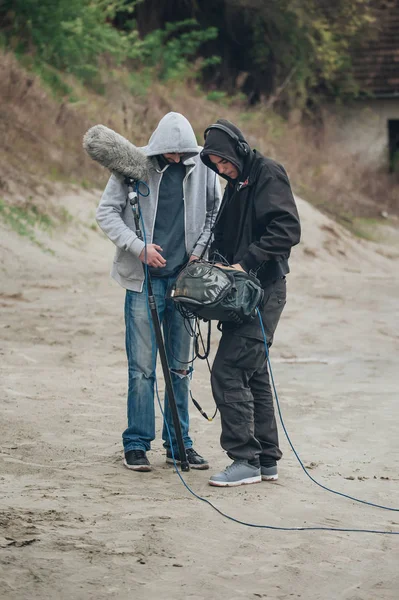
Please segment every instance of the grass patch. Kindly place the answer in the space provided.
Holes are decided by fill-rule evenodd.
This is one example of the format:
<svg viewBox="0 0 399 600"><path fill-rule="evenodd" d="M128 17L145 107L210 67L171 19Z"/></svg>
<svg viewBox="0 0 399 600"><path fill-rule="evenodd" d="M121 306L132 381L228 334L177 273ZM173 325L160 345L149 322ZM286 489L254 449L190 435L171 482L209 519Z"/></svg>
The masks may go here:
<svg viewBox="0 0 399 600"><path fill-rule="evenodd" d="M61 223L61 224L65 225L69 224L73 221L73 217L71 214L65 207L61 206L57 211L57 215Z"/></svg>
<svg viewBox="0 0 399 600"><path fill-rule="evenodd" d="M69 96L73 97L73 89L65 80L65 75L46 63L28 54L16 52L16 56L22 66L29 71L34 73L39 76L43 84L51 93L55 99L60 100Z"/></svg>
<svg viewBox="0 0 399 600"><path fill-rule="evenodd" d="M208 93L206 97L208 101L209 101L221 104L225 106L228 104L228 100L227 93L223 91L217 90L213 90Z"/></svg>
<svg viewBox="0 0 399 600"><path fill-rule="evenodd" d="M367 241L380 242L382 241L382 235L381 227L387 224L386 222L379 219L373 218L356 218L352 220L352 224L349 228L356 236Z"/></svg>
<svg viewBox="0 0 399 600"><path fill-rule="evenodd" d="M77 101L74 97L72 88L64 81L62 75L55 69L44 63L35 62L33 69L36 74L37 74L52 93L55 98L62 98L69 97L73 101Z"/></svg>
<svg viewBox="0 0 399 600"><path fill-rule="evenodd" d="M151 69L147 68L140 71L131 71L126 78L128 89L133 96L144 98L148 95L149 89L153 81L153 75Z"/></svg>
<svg viewBox="0 0 399 600"><path fill-rule="evenodd" d="M53 221L46 215L39 212L36 206L27 204L25 207L9 205L0 198L0 217L4 223L19 235L26 238L46 252L53 254L55 252L48 248L36 238L35 229L39 228L48 232L53 226Z"/></svg>

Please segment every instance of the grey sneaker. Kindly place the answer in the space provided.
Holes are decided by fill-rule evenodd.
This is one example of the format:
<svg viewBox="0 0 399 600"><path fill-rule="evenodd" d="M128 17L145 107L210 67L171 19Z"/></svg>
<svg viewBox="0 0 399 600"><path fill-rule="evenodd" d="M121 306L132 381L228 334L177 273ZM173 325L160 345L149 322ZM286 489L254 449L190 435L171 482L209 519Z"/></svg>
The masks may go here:
<svg viewBox="0 0 399 600"><path fill-rule="evenodd" d="M262 466L261 467L261 476L262 480L267 481L277 481L278 479L278 474L277 465L276 465L268 467Z"/></svg>
<svg viewBox="0 0 399 600"><path fill-rule="evenodd" d="M260 467L251 466L247 461L240 461L236 460L223 471L214 475L210 478L209 483L211 486L226 487L230 487L261 482L261 472Z"/></svg>

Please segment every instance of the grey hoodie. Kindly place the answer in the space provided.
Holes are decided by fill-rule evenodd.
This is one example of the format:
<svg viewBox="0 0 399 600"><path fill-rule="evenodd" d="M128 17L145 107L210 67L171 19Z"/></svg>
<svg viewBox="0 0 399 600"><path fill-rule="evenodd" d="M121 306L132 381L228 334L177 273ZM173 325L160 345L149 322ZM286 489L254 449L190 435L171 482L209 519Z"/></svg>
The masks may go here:
<svg viewBox="0 0 399 600"><path fill-rule="evenodd" d="M217 175L203 164L199 157L200 148L197 144L194 132L188 120L182 114L171 112L164 116L153 133L147 145L139 149L149 157L167 153L183 153L182 161L186 168L186 175L183 182L185 226L185 242L187 254L199 256L206 244L220 204L221 192ZM143 264L138 257L144 248L145 243L136 236L132 209L127 200L127 188L123 178L112 174L102 196L96 215L97 223L117 248L111 272L112 277L125 289L141 292L143 288L144 274ZM147 245L152 243L155 220L157 211L159 186L165 169L161 170L156 159L151 158L147 183L151 192L147 198L140 198L140 206Z"/></svg>

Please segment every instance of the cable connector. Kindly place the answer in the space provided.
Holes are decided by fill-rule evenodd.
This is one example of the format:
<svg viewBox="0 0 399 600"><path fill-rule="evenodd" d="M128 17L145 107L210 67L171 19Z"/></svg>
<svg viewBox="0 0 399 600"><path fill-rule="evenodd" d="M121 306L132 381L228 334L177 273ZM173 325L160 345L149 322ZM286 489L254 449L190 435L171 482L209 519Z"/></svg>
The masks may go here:
<svg viewBox="0 0 399 600"><path fill-rule="evenodd" d="M207 421L212 422L214 417L208 417L207 413L206 413L192 395L191 391L190 390L190 395L193 403L197 409L201 414Z"/></svg>

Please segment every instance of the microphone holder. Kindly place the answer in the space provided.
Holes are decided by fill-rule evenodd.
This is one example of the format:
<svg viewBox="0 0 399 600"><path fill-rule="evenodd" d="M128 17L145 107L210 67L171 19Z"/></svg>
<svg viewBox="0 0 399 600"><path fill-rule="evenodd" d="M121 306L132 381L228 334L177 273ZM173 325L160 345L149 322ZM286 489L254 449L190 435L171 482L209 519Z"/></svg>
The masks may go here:
<svg viewBox="0 0 399 600"><path fill-rule="evenodd" d="M190 467L188 461L183 439L181 425L175 398L168 361L166 354L164 340L162 334L159 316L153 291L150 273L146 270L147 287L149 306L151 316L160 357L167 395L171 412L182 471L189 471ZM128 199L132 208L135 222L136 234L143 241L143 236L140 227L140 220L138 200L138 189L139 183L130 177L124 180L128 187Z"/></svg>

